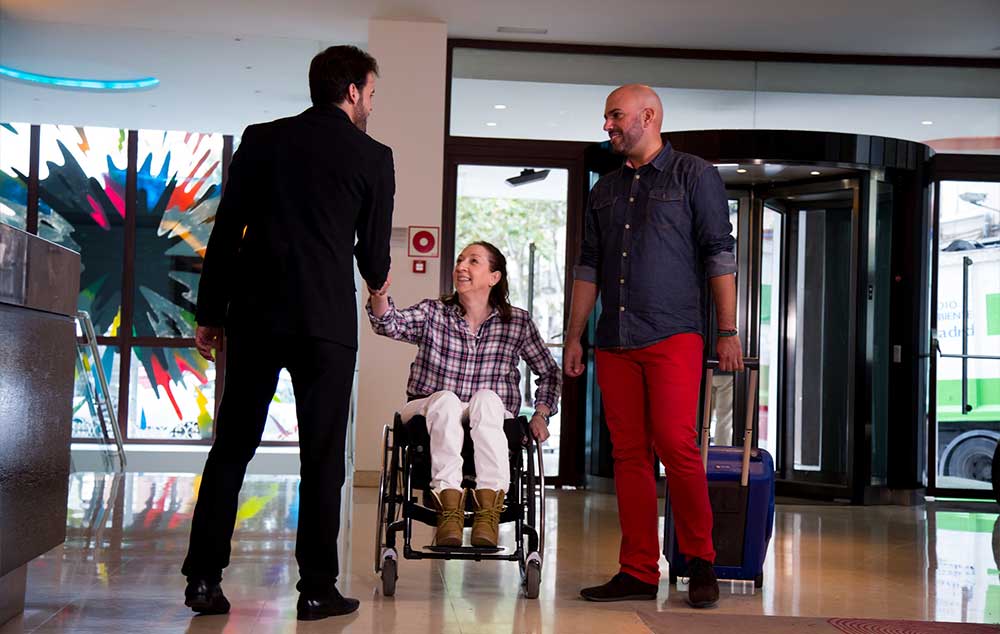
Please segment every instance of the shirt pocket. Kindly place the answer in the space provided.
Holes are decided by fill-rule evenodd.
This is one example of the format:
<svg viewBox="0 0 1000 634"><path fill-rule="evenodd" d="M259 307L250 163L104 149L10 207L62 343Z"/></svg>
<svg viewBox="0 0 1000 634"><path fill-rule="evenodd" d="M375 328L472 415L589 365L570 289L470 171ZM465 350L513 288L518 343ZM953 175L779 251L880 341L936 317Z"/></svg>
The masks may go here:
<svg viewBox="0 0 1000 634"><path fill-rule="evenodd" d="M647 207L647 217L650 224L659 227L673 227L684 224L684 220L686 213L686 203L683 190L672 188L657 187L650 190Z"/></svg>
<svg viewBox="0 0 1000 634"><path fill-rule="evenodd" d="M604 195L596 196L591 204L592 209L597 219L602 235L606 235L612 224L613 220L613 213L616 197L609 193Z"/></svg>

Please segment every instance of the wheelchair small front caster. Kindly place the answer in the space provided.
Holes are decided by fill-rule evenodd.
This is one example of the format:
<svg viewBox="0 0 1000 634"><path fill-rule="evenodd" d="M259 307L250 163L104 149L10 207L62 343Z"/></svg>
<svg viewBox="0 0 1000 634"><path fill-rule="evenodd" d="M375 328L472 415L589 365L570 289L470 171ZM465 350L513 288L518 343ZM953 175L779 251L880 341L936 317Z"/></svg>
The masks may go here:
<svg viewBox="0 0 1000 634"><path fill-rule="evenodd" d="M382 593L384 597L390 597L394 596L397 577L397 560L391 556L383 559L381 569Z"/></svg>
<svg viewBox="0 0 1000 634"><path fill-rule="evenodd" d="M541 561L537 553L532 553L528 558L525 566L524 593L525 598L530 599L537 599L539 595L541 576Z"/></svg>

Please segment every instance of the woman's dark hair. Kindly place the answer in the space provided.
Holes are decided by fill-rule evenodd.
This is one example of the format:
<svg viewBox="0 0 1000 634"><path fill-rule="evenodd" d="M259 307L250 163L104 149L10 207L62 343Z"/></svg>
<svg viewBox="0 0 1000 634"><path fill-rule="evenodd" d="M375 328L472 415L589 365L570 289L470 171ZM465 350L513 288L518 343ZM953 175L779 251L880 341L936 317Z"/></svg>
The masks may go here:
<svg viewBox="0 0 1000 634"><path fill-rule="evenodd" d="M354 46L345 45L330 47L316 55L312 60L309 71L309 83L312 103L316 106L339 104L346 99L350 85L354 84L360 91L366 85L369 72L378 75L378 66L376 60L366 52Z"/></svg>
<svg viewBox="0 0 1000 634"><path fill-rule="evenodd" d="M513 312L509 297L509 290L506 258L498 248L486 241L475 241L464 248L476 245L483 247L489 254L490 272L497 272L501 274L500 280L490 289L489 305L498 310L502 322L508 323L512 320ZM458 291L454 291L441 299L447 305L457 306L464 314L464 309L459 300Z"/></svg>

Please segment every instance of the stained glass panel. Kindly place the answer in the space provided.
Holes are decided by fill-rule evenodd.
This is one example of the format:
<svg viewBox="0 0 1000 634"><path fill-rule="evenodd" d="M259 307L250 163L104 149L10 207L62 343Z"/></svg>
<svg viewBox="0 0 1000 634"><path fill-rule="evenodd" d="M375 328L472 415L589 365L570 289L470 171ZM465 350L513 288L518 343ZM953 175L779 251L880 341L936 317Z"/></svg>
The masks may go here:
<svg viewBox="0 0 1000 634"><path fill-rule="evenodd" d="M40 133L39 200L39 235L82 254L79 309L89 311L98 335L116 336L120 324L121 310L122 261L126 207L125 196L127 161L127 132L119 129L57 125L42 125Z"/></svg>
<svg viewBox="0 0 1000 634"><path fill-rule="evenodd" d="M29 172L30 148L30 125L19 123L0 123L0 222L22 229L26 229L27 209L27 184Z"/></svg>
<svg viewBox="0 0 1000 634"><path fill-rule="evenodd" d="M106 415L105 410L98 411L98 398L103 398L96 363L89 348L81 347L77 358L73 404L72 435L73 439L96 439L104 437L101 422ZM120 351L117 347L99 346L100 362L109 385L111 402L117 406L113 408L116 416L119 390ZM109 428L109 438L113 438L110 421L104 420Z"/></svg>
<svg viewBox="0 0 1000 634"><path fill-rule="evenodd" d="M129 394L130 393L128 433L129 439L158 439L191 440L211 439L215 407L215 365L206 361L192 348L134 347L132 353Z"/></svg>
<svg viewBox="0 0 1000 634"><path fill-rule="evenodd" d="M141 130L138 134L138 160L136 217L135 306L133 331L139 336L174 337L194 337L194 314L202 261L220 198L222 173L223 138L222 134L204 134L170 131Z"/></svg>

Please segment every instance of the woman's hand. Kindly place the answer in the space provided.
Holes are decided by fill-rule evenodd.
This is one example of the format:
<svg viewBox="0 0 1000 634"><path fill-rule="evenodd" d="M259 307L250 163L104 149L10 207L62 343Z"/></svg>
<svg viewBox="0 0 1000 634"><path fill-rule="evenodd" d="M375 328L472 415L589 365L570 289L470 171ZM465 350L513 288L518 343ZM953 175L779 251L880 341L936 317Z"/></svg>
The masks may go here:
<svg viewBox="0 0 1000 634"><path fill-rule="evenodd" d="M531 419L529 424L532 434L538 443L544 443L550 436L546 419L536 413Z"/></svg>
<svg viewBox="0 0 1000 634"><path fill-rule="evenodd" d="M389 309L388 290L391 284L391 277L388 277L380 289L374 290L368 287L370 295L370 300L373 314L378 318L383 317Z"/></svg>

